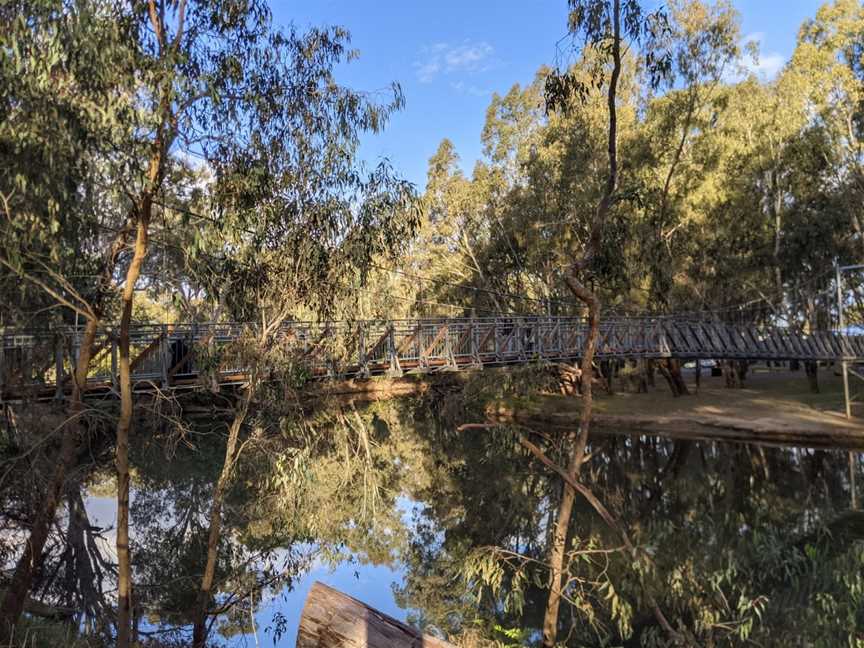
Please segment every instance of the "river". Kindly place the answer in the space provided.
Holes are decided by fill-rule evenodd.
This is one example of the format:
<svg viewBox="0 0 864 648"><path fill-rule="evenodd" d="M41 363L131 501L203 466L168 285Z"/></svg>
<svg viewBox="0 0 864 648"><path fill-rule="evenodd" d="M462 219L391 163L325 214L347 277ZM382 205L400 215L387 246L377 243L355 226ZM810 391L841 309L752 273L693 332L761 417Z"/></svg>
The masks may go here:
<svg viewBox="0 0 864 648"><path fill-rule="evenodd" d="M244 450L226 506L217 577L220 603L233 603L213 626L213 646L293 646L303 603L313 582L320 580L392 616L419 625L428 633L459 638L466 646L493 639L504 645L531 645L537 638L546 597L544 561L562 484L521 448L507 428L457 433L454 424L429 415L424 403L394 401L320 418L313 435L292 428ZM746 640L777 646L794 634L813 642L794 645L846 645L859 639L864 625L864 524L859 513L850 512L846 452L671 439L658 436L606 435L594 441L584 481L620 522L638 548L639 556L626 555L617 536L585 501L577 501L570 533L569 602L562 607L561 628L570 645L648 645L663 638L645 597L651 591L669 619L706 645L735 645ZM132 517L134 565L142 636L184 640L201 566L210 490L220 465L220 442L204 436L167 449L163 438L143 436L134 448ZM103 466L87 484L87 512L94 528L113 525L110 470ZM551 457L558 456L560 437L542 439ZM113 538L109 530L102 534L109 563Z"/></svg>

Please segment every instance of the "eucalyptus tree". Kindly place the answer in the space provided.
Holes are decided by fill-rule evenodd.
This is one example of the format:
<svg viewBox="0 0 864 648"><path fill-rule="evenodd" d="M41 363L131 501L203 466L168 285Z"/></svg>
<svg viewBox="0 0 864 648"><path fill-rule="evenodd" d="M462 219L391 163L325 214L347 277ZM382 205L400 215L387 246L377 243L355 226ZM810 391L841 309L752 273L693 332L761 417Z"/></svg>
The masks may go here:
<svg viewBox="0 0 864 648"><path fill-rule="evenodd" d="M121 407L117 427L116 458L118 482L118 646L128 645L130 628L130 564L128 528L128 441L133 419L130 337L135 295L153 243L160 244L157 214L164 208L189 231L188 251L210 246L219 252L220 274L192 277L213 294L227 291L221 280L231 274L237 313L244 291L271 272L269 287L284 286L278 317L288 317L281 306L306 301L315 307L330 304L345 268L362 268L378 249L397 250L405 231L378 223L396 223L394 205L412 192L383 165L363 175L354 163L359 133L381 129L389 113L403 103L397 86L383 105L334 82L333 67L352 55L344 29L312 29L305 33L275 27L265 2L172 0L118 3L82 0L74 3L44 2L3 5L11 20L3 30L4 104L8 116L3 125L11 165L4 167L5 227L16 233L16 247L4 248L4 264L49 295L49 302L81 313L87 322L74 384L83 386L103 305L68 282L66 273L89 259L56 245L51 257L52 235L62 231L66 243L91 253L101 278L96 285L106 304L119 297L119 380ZM75 434L66 432L58 468L3 604L4 632L15 625L62 488L66 458L74 453ZM188 160L197 160L214 175L207 192L212 227L204 228L188 214L190 201L201 194ZM42 177L27 178L28 163L41 156L50 162L40 174L53 173L54 185ZM52 157L52 140L69 143L60 155ZM79 190L98 180L101 192ZM78 153L87 146L92 155L79 162ZM100 229L107 220L111 236ZM71 260L59 267L62 254ZM29 270L35 266L49 278Z"/></svg>
<svg viewBox="0 0 864 648"><path fill-rule="evenodd" d="M670 307L691 307L691 304L670 304L673 278L685 259L688 240L686 227L694 220L699 220L699 186L704 179L704 156L700 158L699 137L711 137L710 124L724 108L720 101L726 80L735 72L741 55L739 43L741 37L737 12L727 1L711 4L696 0L678 0L669 5L670 48L672 56L668 90L659 96L649 98L646 114L636 139L644 139L648 157L630 160L644 175L641 199L645 213L645 229L642 238L647 249L645 257L651 279L650 290L651 307L661 311Z"/></svg>
<svg viewBox="0 0 864 648"><path fill-rule="evenodd" d="M805 22L800 29L795 51L788 66L787 74L798 93L808 102L810 126L820 129L830 146L826 156L833 170L832 179L836 186L843 187L845 212L860 247L859 257L864 254L864 241L861 206L864 201L864 8L854 0L834 0L821 6L815 17Z"/></svg>
<svg viewBox="0 0 864 648"><path fill-rule="evenodd" d="M367 170L355 157L362 133L383 129L391 112L402 106L402 95L395 85L390 103L378 104L360 93L338 86L332 68L347 55L345 32L335 30L274 39L265 57L272 57L275 48L282 48L280 68L270 71L275 78L261 78L248 113L237 111L243 138L226 147L233 133L229 120L206 125L215 132L210 214L198 214L188 262L212 301L224 304L226 314L236 321L254 322L234 345L213 350L212 366L218 367L221 358L232 357L247 367L247 377L234 404L222 468L214 490L209 514L207 554L194 616L193 646L204 645L213 591L223 500L240 452L239 443L253 407L258 427L264 419L277 426L282 418L298 415L294 400L272 392L296 387L307 357L282 343L283 327L300 314L325 318L353 293L358 275L362 284L376 259L396 260L413 235L418 213L412 185L400 179L386 162ZM333 340L317 340L315 344L326 348Z"/></svg>
<svg viewBox="0 0 864 648"><path fill-rule="evenodd" d="M570 479L565 485L556 523L549 561L551 568L550 591L543 626L543 645L551 647L556 643L558 631L558 615L562 592L562 568L565 557L569 525L576 492L569 482L577 480L585 459L592 412L592 388L593 362L599 334L600 303L587 278L603 269L599 262L610 257L610 243L614 246L615 238L609 236L610 213L622 197L617 194L619 186L617 92L622 70L624 47L629 47L637 51L644 46L644 58L652 83L657 83L668 74L670 63L668 54L654 48L666 38L668 29L664 13L648 13L637 0L570 0L569 28L576 51L595 49L602 53L593 72L592 86L605 87L607 106L607 141L608 171L604 190L589 221L588 235L574 255L574 259L563 271L565 282L573 294L587 308L588 330L582 356L582 409L579 428L565 472ZM547 105L550 109L563 108L589 93L590 86L566 72L551 76L547 84Z"/></svg>
<svg viewBox="0 0 864 648"><path fill-rule="evenodd" d="M285 166L276 170L280 177L271 180L280 190L269 192L263 219L254 202L235 204L232 215L257 227L258 238L251 227L243 227L250 236L245 245L239 242L224 259L225 266L212 280L225 283L218 287L232 315L255 323L233 345L215 351L217 358L208 362L215 367L228 356L246 367L246 378L232 409L222 469L215 485L210 508L207 553L194 619L193 646L203 646L206 639L207 619L212 600L223 500L239 456L241 435L252 412L259 433L287 418L300 418L302 414L296 396L290 397L290 390L300 388L307 359L305 351L288 348L280 338L283 328L296 314L310 311L326 316L351 291L356 274L368 272L372 259L382 255L394 261L405 242L409 240L416 220L411 186L393 176L387 166L380 166L366 178L356 171L353 154L338 161L340 150L355 148L362 128L356 121L351 131L343 131L339 137L322 138L315 155L321 155L319 169L308 162L301 169L317 176L315 189L305 197L306 184L296 186L294 160L282 160ZM312 353L326 352L331 340L316 340ZM383 110L377 106L360 103L369 111ZM248 189L244 182L237 199ZM289 196L281 205L276 196ZM232 178L226 192L237 179Z"/></svg>
<svg viewBox="0 0 864 648"><path fill-rule="evenodd" d="M64 481L88 426L81 402L99 320L112 309L112 283L120 249L122 220L102 182L113 177L112 155L131 133L130 118L135 109L123 75L134 59L128 49L130 24L115 7L83 3L67 7L58 2L16 2L3 4L0 34L0 87L0 141L3 244L0 253L3 275L4 316L16 323L42 324L51 319L69 322L73 312L86 322L81 347L72 372L72 394L65 423L57 428L62 437L52 476L46 486L0 609L0 636L7 637L20 616L64 490ZM7 281L13 277L24 279L16 284ZM57 317L44 317L52 310Z"/></svg>
<svg viewBox="0 0 864 648"><path fill-rule="evenodd" d="M429 161L426 191L424 197L424 217L418 235L418 240L408 263L413 272L429 278L420 288L417 298L421 310L429 299L476 309L483 315L496 312L506 312L508 307L495 292L501 292L501 287L490 274L482 256L496 235L494 227L487 217L489 197L485 185L476 178L467 178L459 167L459 157L451 141L445 138Z"/></svg>

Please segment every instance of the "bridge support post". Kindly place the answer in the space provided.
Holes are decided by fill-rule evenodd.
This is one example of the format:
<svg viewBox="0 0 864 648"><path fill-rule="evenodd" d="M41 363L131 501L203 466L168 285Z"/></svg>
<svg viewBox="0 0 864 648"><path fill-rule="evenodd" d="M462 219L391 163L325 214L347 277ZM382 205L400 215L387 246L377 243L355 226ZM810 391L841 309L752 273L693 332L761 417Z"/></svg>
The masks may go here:
<svg viewBox="0 0 864 648"><path fill-rule="evenodd" d="M171 360L170 353L171 351L168 339L168 334L167 325L163 324L161 327L160 359L161 371L161 384L163 388L167 388L169 384L169 372Z"/></svg>
<svg viewBox="0 0 864 648"><path fill-rule="evenodd" d="M390 368L387 374L392 378L399 378L403 376L403 374L397 353L395 342L395 332L393 324L391 323L388 330L388 350L390 361Z"/></svg>
<svg viewBox="0 0 864 648"><path fill-rule="evenodd" d="M496 361L500 361L499 334L499 325L498 327L499 320L497 315L493 321L493 332L494 352Z"/></svg>
<svg viewBox="0 0 864 648"><path fill-rule="evenodd" d="M63 386L63 335L58 331L56 331L54 337L55 369L55 400L62 400L64 395Z"/></svg>
<svg viewBox="0 0 864 648"><path fill-rule="evenodd" d="M470 352L473 364L475 368L482 369L483 365L479 353L479 342L478 340L479 330L472 318L470 325Z"/></svg>
<svg viewBox="0 0 864 648"><path fill-rule="evenodd" d="M357 376L363 378L369 378L369 373L366 352L366 338L365 323L361 322L359 326L358 337L358 369Z"/></svg>
<svg viewBox="0 0 864 648"><path fill-rule="evenodd" d="M845 410L847 419L851 417L851 405L848 374L848 364L846 360L845 321L843 303L842 276L839 263L835 263L835 268L839 326L842 370L844 390Z"/></svg>
<svg viewBox="0 0 864 648"><path fill-rule="evenodd" d="M111 379L112 387L115 391L119 390L118 375L118 349L116 337L112 334L110 334L111 356Z"/></svg>
<svg viewBox="0 0 864 648"><path fill-rule="evenodd" d="M0 403L3 403L3 396L5 389L6 368L5 365L5 348L6 344L5 335L5 327L0 326Z"/></svg>

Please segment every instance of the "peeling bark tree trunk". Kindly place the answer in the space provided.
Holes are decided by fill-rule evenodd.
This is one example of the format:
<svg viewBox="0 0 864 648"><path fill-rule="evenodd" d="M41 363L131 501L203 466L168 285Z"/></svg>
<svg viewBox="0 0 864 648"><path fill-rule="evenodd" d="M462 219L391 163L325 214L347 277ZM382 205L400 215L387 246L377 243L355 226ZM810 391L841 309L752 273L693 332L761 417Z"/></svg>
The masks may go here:
<svg viewBox="0 0 864 648"><path fill-rule="evenodd" d="M133 258L127 271L122 298L122 312L119 337L119 380L121 405L117 428L115 460L117 475L117 516L116 547L118 568L117 647L122 648L129 646L131 626L131 563L129 543L129 469L128 458L129 436L132 423L133 411L130 352L130 332L135 286L140 275L142 265L147 253L149 217L152 206L150 196L146 194L138 218Z"/></svg>
<svg viewBox="0 0 864 648"><path fill-rule="evenodd" d="M97 319L87 319L75 371L70 407L70 419L64 427L60 452L50 486L46 492L26 543L0 607L0 643L8 645L25 606L32 585L33 573L41 563L42 553L62 495L67 473L74 465L79 439L87 431L80 418L83 407L82 399L98 324Z"/></svg>
<svg viewBox="0 0 864 648"><path fill-rule="evenodd" d="M316 581L307 597L299 623L296 648L418 648L455 648L455 646L437 638L422 634L416 630L336 590Z"/></svg>
<svg viewBox="0 0 864 648"><path fill-rule="evenodd" d="M235 412L229 431L223 465L214 490L209 519L207 557L198 596L193 623L193 648L203 648L206 642L208 609L211 601L218 553L218 546L221 530L221 514L224 498L237 457L237 446L240 431L248 413L254 391L253 385L248 385L239 407Z"/></svg>
<svg viewBox="0 0 864 648"><path fill-rule="evenodd" d="M770 190L769 203L769 210L774 222L774 244L772 253L774 265L774 271L775 289L777 292L778 299L782 299L783 291L783 286L780 255L781 250L782 232L782 212L783 196L779 184L778 171L774 169L768 173Z"/></svg>

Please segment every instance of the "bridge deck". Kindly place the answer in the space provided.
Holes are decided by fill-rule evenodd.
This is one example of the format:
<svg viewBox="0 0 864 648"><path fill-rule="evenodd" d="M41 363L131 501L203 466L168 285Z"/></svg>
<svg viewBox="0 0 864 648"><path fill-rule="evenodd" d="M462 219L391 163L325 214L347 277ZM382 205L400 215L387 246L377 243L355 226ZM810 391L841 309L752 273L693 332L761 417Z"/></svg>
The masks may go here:
<svg viewBox="0 0 864 648"><path fill-rule="evenodd" d="M277 342L300 363L311 378L349 377L465 369L544 361L576 360L580 357L588 329L583 319L566 317L507 317L478 319L436 319L312 323L292 322L281 327ZM721 322L663 318L624 318L603 321L597 353L598 359L636 359L645 358L858 361L864 359L864 336L828 331L802 333L779 327L730 325ZM196 384L200 373L218 371L218 381L226 383L244 382L246 372L232 344L251 329L244 324L135 325L131 333L133 379L138 389L181 388ZM82 331L69 328L53 331L5 331L0 348L0 396L10 398L28 395L61 394L69 389L70 372L78 353ZM88 376L88 390L110 393L117 390L117 331L103 328L98 335Z"/></svg>

